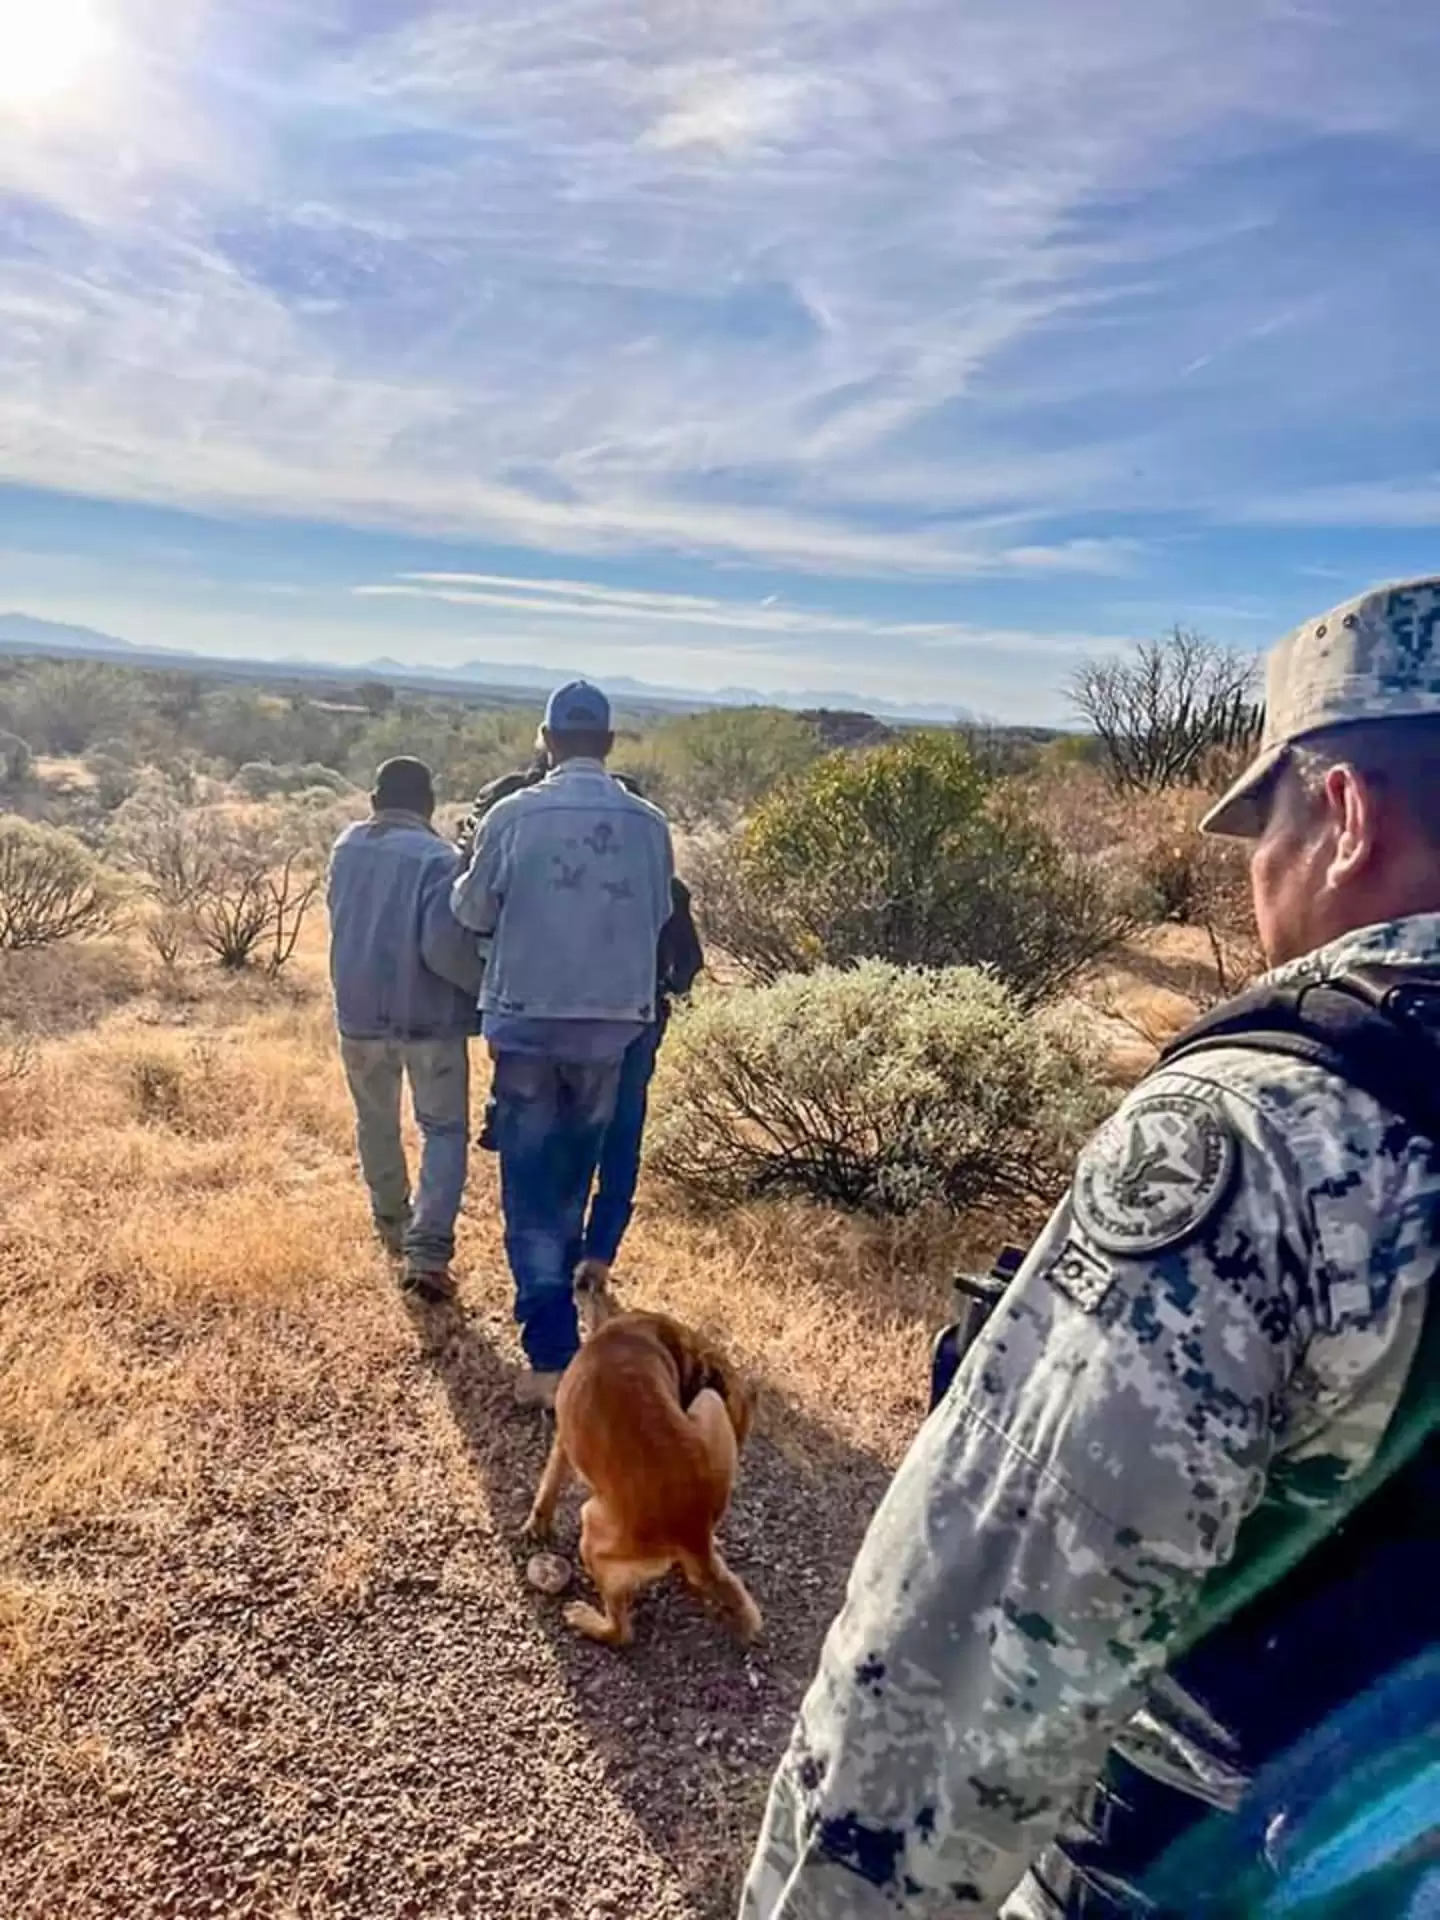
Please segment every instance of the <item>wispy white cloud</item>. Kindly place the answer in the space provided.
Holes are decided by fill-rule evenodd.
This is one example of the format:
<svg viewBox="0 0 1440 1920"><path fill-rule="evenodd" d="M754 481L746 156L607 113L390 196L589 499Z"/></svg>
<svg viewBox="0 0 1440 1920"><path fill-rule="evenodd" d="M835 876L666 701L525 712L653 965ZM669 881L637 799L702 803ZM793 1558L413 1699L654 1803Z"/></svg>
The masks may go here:
<svg viewBox="0 0 1440 1920"><path fill-rule="evenodd" d="M611 669L690 686L729 684L740 674L760 692L777 693L806 689L854 697L854 688L867 685L890 697L974 706L980 690L1017 661L1029 662L1046 690L1028 686L1020 709L1012 693L999 704L1007 711L1054 718L1065 710L1060 690L1077 658L1118 648L1122 639L1068 626L1057 631L999 628L976 622L901 620L862 616L773 596L750 600L611 588L593 581L429 571L351 587L352 595L368 603L411 605L430 614L420 657L433 657L437 646L466 659L513 661L522 650L530 660L577 663L601 655Z"/></svg>
<svg viewBox="0 0 1440 1920"><path fill-rule="evenodd" d="M1294 492L1256 466L1255 414L1300 432L1342 383L1358 405L1423 346L1431 305L1418 298L1398 351L1358 364L1351 311L1322 234L1267 173L1225 190L1224 173L1309 141L1390 142L1418 155L1436 144L1424 9L1376 0L1364 15L1261 0L884 0L778 0L763 9L557 0L371 8L350 0L224 7L216 0L101 0L116 45L105 75L0 146L0 478L189 507L430 531L551 553L642 558L657 552L835 577L1100 581L1146 564L1144 532L1102 538L1070 524L1098 513L1430 525L1429 482Z"/></svg>
<svg viewBox="0 0 1440 1920"><path fill-rule="evenodd" d="M673 631L695 628L718 628L732 634L843 635L863 636L881 642L891 639L922 640L970 639L975 629L956 623L871 620L815 608L780 603L774 596L755 602L633 590L613 590L590 583L528 580L508 576L420 573L406 574L393 581L357 584L350 590L358 599L430 601L457 607L486 607L560 620L641 621L658 623Z"/></svg>

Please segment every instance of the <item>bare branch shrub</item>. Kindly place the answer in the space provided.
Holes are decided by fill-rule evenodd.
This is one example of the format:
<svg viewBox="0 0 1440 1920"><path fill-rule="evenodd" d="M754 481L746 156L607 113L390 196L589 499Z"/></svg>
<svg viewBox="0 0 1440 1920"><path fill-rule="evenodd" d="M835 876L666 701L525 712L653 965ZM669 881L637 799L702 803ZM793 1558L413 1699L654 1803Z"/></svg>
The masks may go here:
<svg viewBox="0 0 1440 1920"><path fill-rule="evenodd" d="M174 973L178 968L192 939L192 927L182 909L160 905L144 922L144 936L149 946L168 973Z"/></svg>
<svg viewBox="0 0 1440 1920"><path fill-rule="evenodd" d="M120 914L120 890L114 878L73 835L40 823L0 816L0 949L17 950L42 946L76 936L105 934L115 930Z"/></svg>
<svg viewBox="0 0 1440 1920"><path fill-rule="evenodd" d="M293 956L308 912L320 890L322 871L303 825L274 814L239 816L220 809L182 810L166 800L146 797L145 804L122 810L115 843L125 861L139 873L161 909L150 937L172 943L177 917L197 943L223 967L235 971L261 961L269 973L278 974Z"/></svg>
<svg viewBox="0 0 1440 1920"><path fill-rule="evenodd" d="M1070 700L1099 740L1103 767L1117 788L1147 790L1194 784L1204 777L1207 761L1217 754L1243 751L1258 741L1263 713L1255 698L1256 662L1178 625L1168 637L1139 643L1130 657L1086 662L1075 675L1070 688Z"/></svg>

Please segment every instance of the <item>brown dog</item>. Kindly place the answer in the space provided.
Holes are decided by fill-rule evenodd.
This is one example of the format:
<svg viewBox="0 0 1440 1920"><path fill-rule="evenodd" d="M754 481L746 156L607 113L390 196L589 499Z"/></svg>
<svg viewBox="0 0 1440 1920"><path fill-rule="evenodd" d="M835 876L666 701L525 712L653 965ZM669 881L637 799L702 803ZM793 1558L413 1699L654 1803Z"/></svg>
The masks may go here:
<svg viewBox="0 0 1440 1920"><path fill-rule="evenodd" d="M569 1606L564 1617L579 1632L610 1646L626 1645L632 1640L631 1609L637 1592L678 1565L689 1586L717 1605L746 1642L761 1631L761 1612L714 1546L714 1530L726 1510L752 1413L752 1397L723 1356L680 1323L663 1314L621 1311L609 1289L607 1268L587 1260L576 1272L576 1293L587 1337L560 1383L555 1402L556 1436L526 1526L527 1535L547 1538L559 1498L573 1474L591 1489L581 1515L581 1560L604 1601L604 1613L582 1602Z"/></svg>

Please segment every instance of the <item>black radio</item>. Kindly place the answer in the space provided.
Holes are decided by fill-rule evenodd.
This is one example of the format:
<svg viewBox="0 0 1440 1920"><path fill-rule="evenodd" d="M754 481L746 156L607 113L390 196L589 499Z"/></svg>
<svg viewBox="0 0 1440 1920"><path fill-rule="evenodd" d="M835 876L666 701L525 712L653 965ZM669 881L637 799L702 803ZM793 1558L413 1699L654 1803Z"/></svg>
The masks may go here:
<svg viewBox="0 0 1440 1920"><path fill-rule="evenodd" d="M964 1357L1025 1260L1025 1250L1008 1245L1001 1250L987 1275L960 1274L951 1281L956 1297L956 1319L940 1331L932 1345L929 1407L932 1412L949 1388Z"/></svg>

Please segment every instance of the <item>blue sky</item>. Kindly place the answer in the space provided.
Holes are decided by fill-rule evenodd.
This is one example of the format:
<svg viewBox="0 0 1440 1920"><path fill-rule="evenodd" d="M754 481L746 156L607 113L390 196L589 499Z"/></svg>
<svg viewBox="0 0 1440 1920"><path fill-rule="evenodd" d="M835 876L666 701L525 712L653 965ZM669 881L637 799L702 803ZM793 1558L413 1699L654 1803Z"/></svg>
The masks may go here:
<svg viewBox="0 0 1440 1920"><path fill-rule="evenodd" d="M1424 0L745 0L701 7L656 0L489 0L483 8L367 0L0 0L0 606L97 625L136 640L250 654L524 662L689 685L840 690L1050 721L1075 660L1182 619L1246 649L1377 578L1440 567L1440 113L1440 36Z"/></svg>

